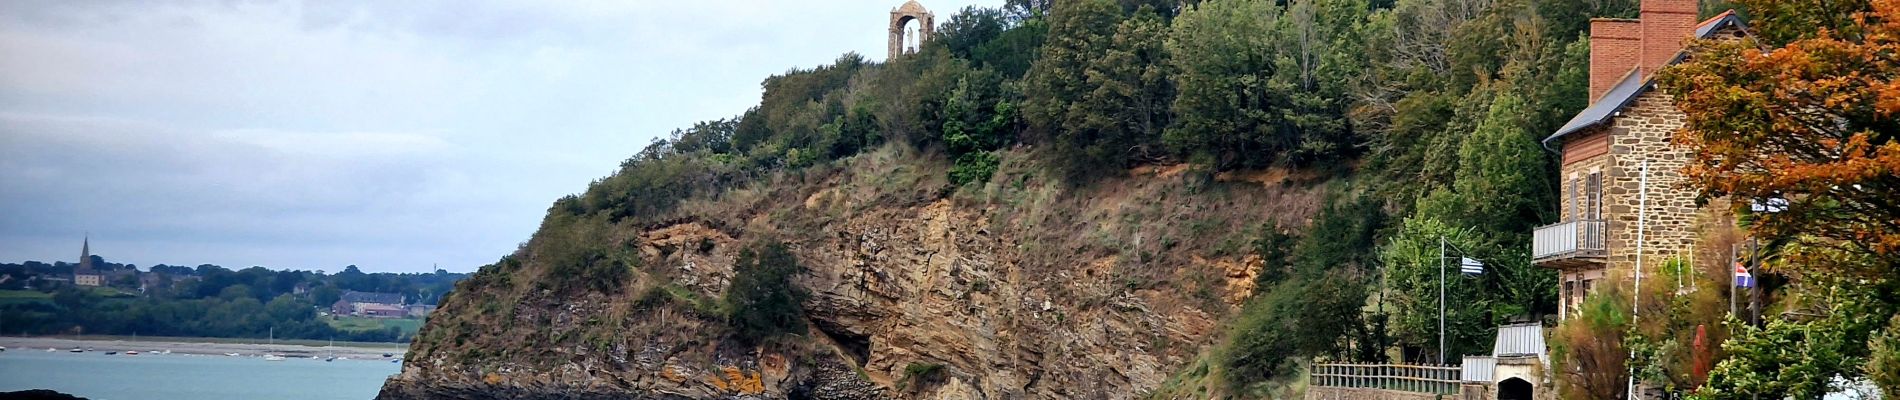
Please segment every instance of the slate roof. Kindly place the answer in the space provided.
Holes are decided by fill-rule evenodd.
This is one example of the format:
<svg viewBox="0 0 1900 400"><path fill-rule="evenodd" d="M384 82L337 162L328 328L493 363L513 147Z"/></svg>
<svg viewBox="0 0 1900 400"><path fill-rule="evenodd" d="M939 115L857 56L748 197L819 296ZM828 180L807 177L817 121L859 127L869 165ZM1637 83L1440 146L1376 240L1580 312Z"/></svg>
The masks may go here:
<svg viewBox="0 0 1900 400"><path fill-rule="evenodd" d="M1499 327L1494 344L1493 357L1534 356L1542 356L1547 350L1543 333L1543 327L1537 323L1526 323L1522 324L1507 325Z"/></svg>
<svg viewBox="0 0 1900 400"><path fill-rule="evenodd" d="M1555 146L1565 136L1608 122L1618 111L1632 103L1638 97L1654 87L1654 83L1646 77L1635 67L1626 76L1595 102L1575 116L1556 132L1542 141L1544 148L1555 151ZM1698 24L1695 34L1697 39L1707 39L1720 30L1732 26L1748 29L1735 11L1731 10ZM1683 60L1687 55L1687 49L1677 54L1668 64L1674 64Z"/></svg>
<svg viewBox="0 0 1900 400"><path fill-rule="evenodd" d="M341 296L341 300L348 303L367 303L390 304L398 305L403 304L404 300L402 294L392 293L362 292L349 291L345 291Z"/></svg>

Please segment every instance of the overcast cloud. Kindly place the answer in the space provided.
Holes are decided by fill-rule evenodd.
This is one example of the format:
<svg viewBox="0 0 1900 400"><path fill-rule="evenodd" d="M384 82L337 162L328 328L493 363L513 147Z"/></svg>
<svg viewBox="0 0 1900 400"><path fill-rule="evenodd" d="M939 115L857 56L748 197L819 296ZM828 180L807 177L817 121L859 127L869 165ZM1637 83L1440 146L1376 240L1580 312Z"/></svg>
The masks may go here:
<svg viewBox="0 0 1900 400"><path fill-rule="evenodd" d="M696 121L735 116L758 101L760 81L770 74L823 64L854 50L872 60L884 58L884 22L895 1L322 1L0 1L0 262L77 260L80 237L90 231L95 252L116 262L337 270L352 264L374 271L470 270L501 257L528 237L553 199L580 190L656 137ZM927 3L942 19L970 3Z"/></svg>

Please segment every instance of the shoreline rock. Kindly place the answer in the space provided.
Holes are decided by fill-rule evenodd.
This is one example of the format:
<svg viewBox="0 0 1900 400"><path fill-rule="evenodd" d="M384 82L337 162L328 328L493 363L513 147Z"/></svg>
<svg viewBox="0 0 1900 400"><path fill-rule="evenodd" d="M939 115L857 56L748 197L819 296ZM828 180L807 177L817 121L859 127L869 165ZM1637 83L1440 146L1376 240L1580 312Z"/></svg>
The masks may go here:
<svg viewBox="0 0 1900 400"><path fill-rule="evenodd" d="M9 392L0 392L0 400L88 400L85 398L71 395L51 390L43 389L28 390Z"/></svg>

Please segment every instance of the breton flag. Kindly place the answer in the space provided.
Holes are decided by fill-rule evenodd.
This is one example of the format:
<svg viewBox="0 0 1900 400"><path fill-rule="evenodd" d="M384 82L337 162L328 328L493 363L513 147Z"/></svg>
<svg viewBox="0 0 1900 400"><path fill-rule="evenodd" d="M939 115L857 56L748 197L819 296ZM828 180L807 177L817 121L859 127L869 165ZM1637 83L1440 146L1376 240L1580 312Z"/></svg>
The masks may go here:
<svg viewBox="0 0 1900 400"><path fill-rule="evenodd" d="M1472 275L1481 275L1483 272L1483 263L1474 259L1461 257L1460 267L1461 273Z"/></svg>
<svg viewBox="0 0 1900 400"><path fill-rule="evenodd" d="M1741 263L1737 262L1734 266L1734 284L1736 287L1751 288L1756 286L1756 279Z"/></svg>

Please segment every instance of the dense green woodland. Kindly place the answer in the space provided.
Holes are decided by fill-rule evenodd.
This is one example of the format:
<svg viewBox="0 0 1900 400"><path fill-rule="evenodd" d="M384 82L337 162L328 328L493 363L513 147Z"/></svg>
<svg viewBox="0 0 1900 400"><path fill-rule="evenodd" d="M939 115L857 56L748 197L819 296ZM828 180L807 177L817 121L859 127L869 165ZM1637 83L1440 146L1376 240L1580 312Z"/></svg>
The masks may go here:
<svg viewBox="0 0 1900 400"><path fill-rule="evenodd" d="M1254 248L1269 261L1257 297L1234 320L1233 332L1213 357L1232 391L1265 390L1309 357L1372 361L1398 354L1412 362L1434 357L1435 339L1435 249L1443 234L1499 272L1451 282L1453 355L1485 350L1496 325L1518 319L1541 319L1556 312L1554 275L1529 265L1529 230L1554 219L1555 163L1537 142L1585 105L1588 18L1635 16L1636 1L1411 0L1213 1L1198 2L1085 0L1059 3L1015 1L1000 9L968 8L952 15L920 52L878 64L849 53L832 64L767 78L761 104L736 118L694 124L652 144L583 194L556 201L541 231L561 272L540 283L545 287L614 290L635 262L579 240L615 222L656 222L687 196L711 196L772 174L825 163L883 145L910 146L943 156L956 186L989 182L1003 149L1025 147L1073 185L1086 185L1142 164L1188 163L1206 180L1223 171L1277 168L1313 171L1332 177L1330 202L1310 227L1260 226ZM522 262L507 258L477 274L472 284L503 279ZM1392 292L1375 296L1382 281Z"/></svg>
<svg viewBox="0 0 1900 400"><path fill-rule="evenodd" d="M209 264L192 267L155 265L140 274L161 277L141 293L138 279L129 274L103 288L82 288L68 285L27 288L32 276L70 277L76 264L31 262L0 264L0 275L12 277L0 286L8 295L0 298L0 335L89 334L249 338L265 338L274 331L276 338L391 342L408 341L408 334L394 327L370 330L347 330L335 328L318 315L318 308L328 308L345 291L401 293L413 303L434 304L467 274L438 270L432 273L366 273L351 265L336 273L252 267L236 271ZM136 265L111 263L96 254L92 262L100 272L139 271Z"/></svg>
<svg viewBox="0 0 1900 400"><path fill-rule="evenodd" d="M831 64L766 78L761 104L733 118L698 123L656 141L583 193L558 199L538 232L535 256L555 270L535 282L540 289L620 291L639 260L593 239L617 224L646 225L663 222L684 198L703 197L886 146L909 146L949 164L947 193L988 184L1007 150L1022 149L1074 186L1086 186L1141 165L1188 164L1197 180L1230 171L1281 169L1320 175L1330 195L1310 226L1261 226L1252 233L1253 250L1267 262L1255 296L1236 314L1218 343L1159 393L1278 397L1309 360L1435 362L1438 252L1441 238L1488 264L1489 273L1473 277L1453 275L1449 284L1449 357L1487 353L1498 325L1530 320L1555 325L1557 283L1553 272L1531 266L1528 242L1535 227L1556 221L1556 164L1539 142L1586 105L1591 17L1636 17L1638 0L1078 0L1061 2L1012 0L1003 8L967 8L951 15L921 51L876 64L850 53ZM800 330L799 292L787 283L798 263L781 249L767 245L761 255L748 253L719 312L750 340ZM509 257L483 269L466 284L504 287L525 262ZM1683 349L1684 341L1631 343L1651 356ZM1629 329L1625 315L1591 322L1611 330ZM1821 1L1842 10L1865 9L1867 2ZM1657 371L1645 378L1668 382L1677 371ZM1706 2L1705 17L1733 6ZM1825 370L1858 377L1845 362Z"/></svg>

